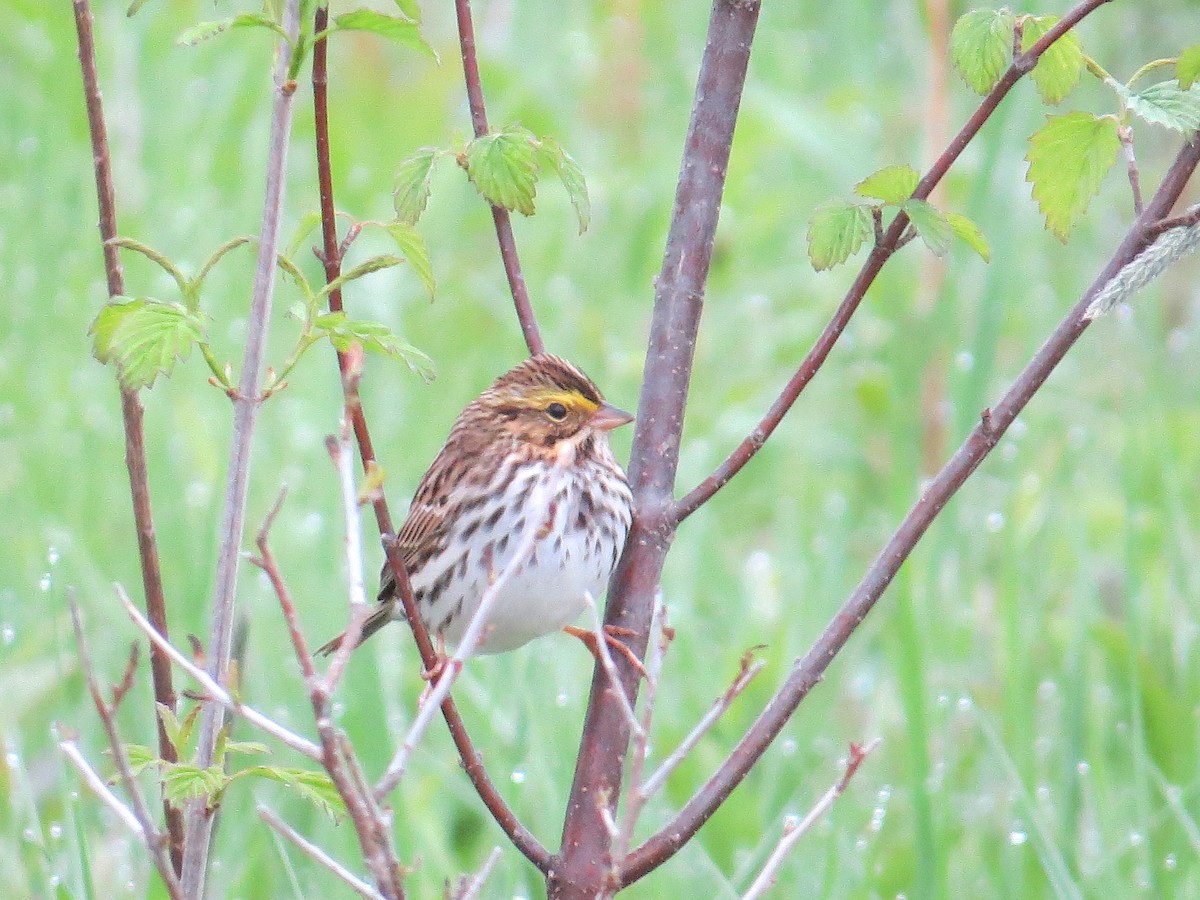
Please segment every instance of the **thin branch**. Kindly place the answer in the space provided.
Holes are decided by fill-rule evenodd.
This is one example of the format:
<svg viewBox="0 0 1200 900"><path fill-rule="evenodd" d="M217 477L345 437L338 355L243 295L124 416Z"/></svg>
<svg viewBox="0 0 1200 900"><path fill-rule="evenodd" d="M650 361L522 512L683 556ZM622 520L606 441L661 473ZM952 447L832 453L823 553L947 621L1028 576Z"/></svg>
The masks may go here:
<svg viewBox="0 0 1200 900"><path fill-rule="evenodd" d="M628 646L639 658L645 654L662 566L674 532L671 509L681 433L697 335L731 145L760 8L758 0L715 0L710 17L662 267L658 279L629 470L635 513L632 530L610 585L605 622L632 631ZM607 674L599 664L594 670L580 750L563 829L561 850L546 881L551 900L591 900L613 894L612 836L604 824L604 813L617 807L631 732L619 703L611 696ZM625 660L622 680L631 703L636 699L640 674Z"/></svg>
<svg viewBox="0 0 1200 900"><path fill-rule="evenodd" d="M133 772L111 708L105 701L95 674L87 641L73 590L68 589L67 597L82 670L85 676L89 691L102 723L116 769L129 800L133 816L140 827L142 839L172 900L181 900L184 894L168 853L168 837L157 829Z"/></svg>
<svg viewBox="0 0 1200 900"><path fill-rule="evenodd" d="M589 592L585 592L585 600L593 620L593 634L596 644L596 651L601 665L610 682L610 689L616 697L631 732L635 740L645 743L647 735L622 684L621 678L608 645L608 640L594 599Z"/></svg>
<svg viewBox="0 0 1200 900"><path fill-rule="evenodd" d="M491 852L478 872L467 882L461 883L453 896L453 900L477 900L486 881L501 856L501 849L498 845Z"/></svg>
<svg viewBox="0 0 1200 900"><path fill-rule="evenodd" d="M424 698L420 709L403 741L397 749L384 774L374 788L374 796L381 801L397 786L413 750L431 721L434 710L441 707L463 668L485 634L491 611L501 592L518 569L526 562L533 551L550 506L550 492L545 484L539 483L534 488L527 502L526 523L510 559L499 573L490 573L489 586L484 592L453 655L441 665L441 673L429 695Z"/></svg>
<svg viewBox="0 0 1200 900"><path fill-rule="evenodd" d="M520 821L501 795L484 768L480 754L476 751L452 698L447 697L440 707L465 771L488 811L511 841L540 871L545 872L550 864L550 853ZM338 242L331 170L327 99L327 41L323 39L314 44L313 75L317 163L322 217L323 251L321 255L328 283L340 275L342 249ZM436 667L438 659L432 640L416 607L407 570L392 538L396 532L384 494L379 492L372 504L389 567L395 576L397 593L425 669L430 672ZM364 471L377 461L362 405L351 406L351 419ZM327 24L328 8L320 4L316 11L316 33L322 32ZM337 311L343 309L340 289L329 293L330 310ZM344 370L346 363L345 354L338 353L339 367Z"/></svg>
<svg viewBox="0 0 1200 900"><path fill-rule="evenodd" d="M671 857L699 828L725 800L768 748L805 696L822 678L826 669L866 617L936 516L992 449L1090 323L1085 315L1094 297L1149 244L1155 234L1154 225L1166 216L1181 194L1200 159L1200 140L1184 145L1141 217L1133 224L1107 265L1014 381L1002 398L981 415L981 420L925 489L847 600L806 655L795 663L790 675L722 765L667 826L630 854L622 870L622 884L632 883Z"/></svg>
<svg viewBox="0 0 1200 900"><path fill-rule="evenodd" d="M1123 125L1118 128L1118 134L1126 162L1127 175L1131 189L1135 216L1140 216L1143 211L1144 206L1140 182L1140 176L1133 143L1133 129L1127 125Z"/></svg>
<svg viewBox="0 0 1200 900"><path fill-rule="evenodd" d="M758 876L743 896L741 900L758 900L776 882L779 870L786 856L805 833L831 809L834 803L844 791L864 760L881 742L877 738L865 746L851 744L849 757L843 774L813 806L802 820L785 820L781 837Z"/></svg>
<svg viewBox="0 0 1200 900"><path fill-rule="evenodd" d="M123 587L116 583L115 588L131 619L171 660L199 683L203 689L207 699L215 702L219 707L242 718L247 722L292 749L313 760L320 761L321 756L320 748L313 742L292 732L265 715L233 698L228 691L215 681L209 673L191 661L188 657L159 635L131 601Z"/></svg>
<svg viewBox="0 0 1200 900"><path fill-rule="evenodd" d="M140 841L146 841L145 831L134 812L112 792L105 781L90 765L73 740L59 741L59 747L73 764L88 786L122 821Z"/></svg>
<svg viewBox="0 0 1200 900"><path fill-rule="evenodd" d="M493 218L502 260L520 325L531 355L542 354L545 350L520 264L509 212L501 206L491 205ZM487 136L489 129L477 58L474 30L469 0L454 0L466 88L475 138Z"/></svg>
<svg viewBox="0 0 1200 900"><path fill-rule="evenodd" d="M908 216L901 211L897 214L884 234L878 237L867 259L836 311L797 370L755 428L709 476L676 503L673 510L674 523L678 524L694 512L734 477L761 449L823 364L887 260L916 234L906 236ZM1073 8L1026 52L1015 55L1012 64L920 181L911 197L926 200L952 165L1021 77L1032 69L1042 54L1061 36L1098 8L1111 0L1087 0Z"/></svg>
<svg viewBox="0 0 1200 900"><path fill-rule="evenodd" d="M124 295L125 289L118 248L110 242L118 235L114 183L96 61L92 16L89 0L75 0L73 5L93 159L99 214L99 223L109 297ZM144 410L136 392L119 385L126 450L125 457L129 480L147 616L159 633L168 638L166 605L150 495L143 423ZM151 676L155 701L173 710L177 707L170 663L160 651L151 648ZM181 871L184 828L182 812L163 798L164 815L171 843L172 864L177 874ZM177 762L177 753L161 721L156 717L159 756L169 762Z"/></svg>
<svg viewBox="0 0 1200 900"><path fill-rule="evenodd" d="M289 47L298 41L300 0L287 0L283 7L281 25L289 40L276 45L274 72L274 93L265 178L265 190L257 260L237 397L233 397L233 423L212 608L209 644L209 672L214 682L223 682L229 668L239 562L245 524L252 442L260 401L263 364L272 302L286 177L288 149L294 105L295 82L288 79ZM204 896L213 826L213 811L203 797L189 802L186 808L186 845L182 880L189 896ZM224 722L223 710L209 703L202 711L197 748L197 765L202 768L212 764L216 743Z"/></svg>
<svg viewBox="0 0 1200 900"><path fill-rule="evenodd" d="M749 663L749 651L742 658L739 674L726 690L712 705L708 711L679 745L660 765L641 787L641 793L646 797L652 796L664 786L667 778L678 767L704 736L729 708L733 702L765 667L765 663L761 660Z"/></svg>
<svg viewBox="0 0 1200 900"><path fill-rule="evenodd" d="M309 841L290 826L271 810L263 806L257 808L259 817L276 832L290 841L307 856L325 868L341 881L367 900L383 900L383 896L371 885L356 876L319 846Z"/></svg>

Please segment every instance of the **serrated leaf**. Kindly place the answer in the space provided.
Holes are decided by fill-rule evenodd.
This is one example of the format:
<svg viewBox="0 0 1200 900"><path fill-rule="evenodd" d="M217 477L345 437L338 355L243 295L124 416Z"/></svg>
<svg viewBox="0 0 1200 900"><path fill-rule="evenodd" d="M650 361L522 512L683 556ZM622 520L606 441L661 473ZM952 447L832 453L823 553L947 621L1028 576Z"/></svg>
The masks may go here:
<svg viewBox="0 0 1200 900"><path fill-rule="evenodd" d="M590 223L590 200L583 171L574 158L553 138L543 137L539 143L537 150L539 160L553 169L561 181L576 212L580 235L586 231Z"/></svg>
<svg viewBox="0 0 1200 900"><path fill-rule="evenodd" d="M254 766L241 771L238 776L257 776L285 784L316 805L337 823L347 815L344 802L326 773L295 768L271 766Z"/></svg>
<svg viewBox="0 0 1200 900"><path fill-rule="evenodd" d="M369 9L359 9L333 17L336 30L356 30L372 32L404 47L415 50L428 56L436 62L440 63L440 57L434 49L425 39L420 30L419 23L406 16L392 16Z"/></svg>
<svg viewBox="0 0 1200 900"><path fill-rule="evenodd" d="M900 204L909 198L916 188L920 178L919 173L907 164L886 166L856 184L855 191L861 196L880 200L886 203Z"/></svg>
<svg viewBox="0 0 1200 900"><path fill-rule="evenodd" d="M410 225L415 225L426 206L429 197L432 165L439 151L432 148L423 148L402 162L396 173L393 201L398 221Z"/></svg>
<svg viewBox="0 0 1200 900"><path fill-rule="evenodd" d="M1071 229L1097 192L1104 177L1116 160L1119 149L1118 124L1113 116L1097 117L1085 112L1073 112L1064 115L1048 117L1046 124L1031 136L1027 158L1029 165L1026 180L1033 184L1032 194L1047 221L1047 227L1061 240L1065 242Z"/></svg>
<svg viewBox="0 0 1200 900"><path fill-rule="evenodd" d="M344 312L332 312L317 316L313 322L314 330L319 334L327 337L336 349L342 352L348 351L353 344L358 344L366 351L401 359L416 373L427 381L433 378L433 364L429 357L418 349L400 339L385 324L349 319Z"/></svg>
<svg viewBox="0 0 1200 900"><path fill-rule="evenodd" d="M916 199L910 199L903 204L903 210L929 250L936 256L942 256L947 253L955 233L951 224L945 215L930 203Z"/></svg>
<svg viewBox="0 0 1200 900"><path fill-rule="evenodd" d="M273 18L263 13L244 13L221 20L200 23L185 30L176 40L177 44L183 46L193 46L217 36L233 28L254 27L265 28L274 32L291 45L287 34Z"/></svg>
<svg viewBox="0 0 1200 900"><path fill-rule="evenodd" d="M527 215L533 215L538 173L534 137L526 129L514 126L473 140L467 147L466 154L468 176L479 192L492 204Z"/></svg>
<svg viewBox="0 0 1200 900"><path fill-rule="evenodd" d="M215 766L204 768L182 763L164 765L161 777L164 799L177 806L191 799L210 798L224 788L228 779L222 768Z"/></svg>
<svg viewBox="0 0 1200 900"><path fill-rule="evenodd" d="M837 201L816 208L811 219L807 235L810 261L816 271L822 271L844 262L851 255L857 252L865 241L871 237L874 228L871 211L867 206Z"/></svg>
<svg viewBox="0 0 1200 900"><path fill-rule="evenodd" d="M186 358L194 343L203 337L203 324L199 317L178 303L169 303L148 298L116 298L100 310L88 331L93 337L93 353L100 362L116 364L121 382L130 390L151 386L159 374L170 375L177 361Z"/></svg>
<svg viewBox="0 0 1200 900"><path fill-rule="evenodd" d="M1068 31L1056 40L1041 56L1032 72L1032 77L1039 92L1046 104L1055 105L1062 101L1078 83L1084 64L1081 44L1074 31ZM1023 18L1022 51L1026 52L1059 21L1059 16L1047 15L1043 16L1027 16Z"/></svg>
<svg viewBox="0 0 1200 900"><path fill-rule="evenodd" d="M327 283L318 293L318 297L327 295L333 291L343 288L345 284L363 277L374 272L399 265L405 262L403 258L390 254L382 254L368 259L340 275L332 281Z"/></svg>
<svg viewBox="0 0 1200 900"><path fill-rule="evenodd" d="M978 225L968 217L957 213L949 212L943 212L944 216L952 228L954 235L976 251L985 262L990 262L990 248L987 241Z"/></svg>
<svg viewBox="0 0 1200 900"><path fill-rule="evenodd" d="M1181 90L1189 90L1200 76L1200 44L1189 47L1180 53L1176 65L1176 76Z"/></svg>
<svg viewBox="0 0 1200 900"><path fill-rule="evenodd" d="M149 766L158 764L160 760L156 751L146 746L134 744L125 744L124 748L127 760L133 775L137 776Z"/></svg>
<svg viewBox="0 0 1200 900"><path fill-rule="evenodd" d="M1015 18L1007 8L994 10L984 9L970 11L958 19L952 31L950 49L952 61L968 85L979 94L986 94L997 82L1009 64L1013 45Z"/></svg>
<svg viewBox="0 0 1200 900"><path fill-rule="evenodd" d="M157 714L166 736L171 745L178 753L180 749L180 723L174 711L168 706L160 702L155 703Z"/></svg>
<svg viewBox="0 0 1200 900"><path fill-rule="evenodd" d="M1164 81L1149 86L1141 91L1127 94L1125 98L1128 108L1145 121L1188 134L1200 128L1200 85L1193 85L1189 90L1181 90L1176 82Z"/></svg>
<svg viewBox="0 0 1200 900"><path fill-rule="evenodd" d="M431 299L434 299L436 286L430 257L424 241L414 226L399 221L386 224L386 229L410 265L421 280Z"/></svg>

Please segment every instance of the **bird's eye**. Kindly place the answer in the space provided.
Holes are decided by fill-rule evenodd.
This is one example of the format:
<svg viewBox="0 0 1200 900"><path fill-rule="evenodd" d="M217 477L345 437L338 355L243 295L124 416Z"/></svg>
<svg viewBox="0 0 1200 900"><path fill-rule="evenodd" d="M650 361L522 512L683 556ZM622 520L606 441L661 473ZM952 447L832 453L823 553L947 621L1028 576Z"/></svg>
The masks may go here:
<svg viewBox="0 0 1200 900"><path fill-rule="evenodd" d="M562 403L554 402L547 406L545 411L549 417L556 421L562 421L567 416L567 409Z"/></svg>

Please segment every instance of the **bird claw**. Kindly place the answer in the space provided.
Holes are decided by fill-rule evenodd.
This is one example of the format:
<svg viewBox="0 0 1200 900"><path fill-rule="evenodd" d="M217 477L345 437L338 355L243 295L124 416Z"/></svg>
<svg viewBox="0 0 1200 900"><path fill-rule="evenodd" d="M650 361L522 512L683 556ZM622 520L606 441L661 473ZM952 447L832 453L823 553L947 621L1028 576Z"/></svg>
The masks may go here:
<svg viewBox="0 0 1200 900"><path fill-rule="evenodd" d="M638 672L639 676L648 680L649 677L641 661L636 655L619 637L629 637L639 634L635 630L620 626L612 625L604 625L603 629L605 641L607 645L623 654L633 668ZM581 640L598 663L601 659L596 632L572 626L566 626L563 630L567 633Z"/></svg>

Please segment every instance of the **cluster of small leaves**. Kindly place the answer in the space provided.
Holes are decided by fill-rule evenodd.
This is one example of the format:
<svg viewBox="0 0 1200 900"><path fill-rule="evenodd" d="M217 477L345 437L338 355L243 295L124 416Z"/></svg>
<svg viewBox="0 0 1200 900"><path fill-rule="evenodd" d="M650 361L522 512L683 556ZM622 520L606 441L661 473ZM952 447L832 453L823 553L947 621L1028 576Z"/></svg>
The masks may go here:
<svg viewBox="0 0 1200 900"><path fill-rule="evenodd" d="M165 800L178 808L191 799L205 798L210 808L218 805L229 786L237 780L247 778L262 778L282 783L319 808L336 822L345 816L345 806L326 772L284 766L254 765L232 773L226 773L227 758L232 754L263 755L270 752L262 743L228 740L228 726L220 733L214 754L213 765L206 767L196 765L194 752L189 762L166 762L147 746L132 744L124 745L134 775L153 768L160 780ZM177 756L182 759L189 746L200 707L196 704L181 721L170 708L160 703L157 707L160 723Z"/></svg>
<svg viewBox="0 0 1200 900"><path fill-rule="evenodd" d="M542 172L547 169L555 173L563 185L574 208L581 235L590 224L590 202L583 172L577 162L554 138L537 136L521 126L511 125L475 139L458 151L423 147L401 163L395 178L394 203L397 219L402 223L415 224L426 207L430 192L434 163L443 157L453 156L482 196L496 206L528 216L534 214L537 183Z"/></svg>
<svg viewBox="0 0 1200 900"><path fill-rule="evenodd" d="M360 31L373 33L408 49L415 50L440 63L438 53L427 41L421 31L421 15L415 0L396 0L398 13L391 15L372 9L360 8L334 16L330 25L319 33L313 33L312 12L317 0L302 0L300 14L300 35L294 46L280 23L278 4L268 4L268 9L258 13L244 13L218 20L199 23L183 32L176 41L181 45L196 45L233 29L256 28L268 30L283 38L291 50L289 78L296 78L313 45L337 32Z"/></svg>
<svg viewBox="0 0 1200 900"><path fill-rule="evenodd" d="M1115 80L1084 52L1076 33L1067 30L1041 55L1031 74L1039 94L1047 104L1058 105L1070 94L1085 70L1099 79L1116 95L1118 109L1114 114L1098 115L1079 111L1049 116L1045 124L1030 137L1027 179L1049 230L1065 242L1117 159L1122 141L1132 142L1130 128L1133 117L1189 135L1200 128L1200 86L1195 83L1200 71L1200 46L1189 47L1176 59L1157 60L1143 67L1124 85ZM1054 16L1019 15L1004 8L973 10L960 18L953 29L950 46L953 63L969 86L982 95L992 90L1009 69L1015 51L1027 54L1059 20ZM1167 65L1175 69L1175 80L1158 82L1136 92L1131 85L1144 74Z"/></svg>
<svg viewBox="0 0 1200 900"><path fill-rule="evenodd" d="M990 260L990 249L978 226L964 215L939 210L927 201L911 197L919 182L919 174L909 165L892 165L879 170L856 185L855 191L864 201L833 201L818 208L810 221L808 236L809 257L815 270L822 271L844 262L873 236L877 222L881 222L883 207L894 207L907 216L913 228L931 252L939 256L948 252L955 237L962 240L986 261Z"/></svg>

